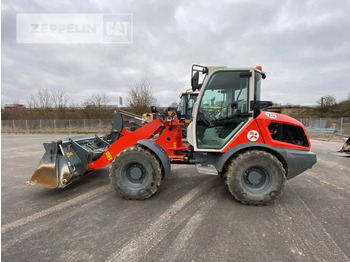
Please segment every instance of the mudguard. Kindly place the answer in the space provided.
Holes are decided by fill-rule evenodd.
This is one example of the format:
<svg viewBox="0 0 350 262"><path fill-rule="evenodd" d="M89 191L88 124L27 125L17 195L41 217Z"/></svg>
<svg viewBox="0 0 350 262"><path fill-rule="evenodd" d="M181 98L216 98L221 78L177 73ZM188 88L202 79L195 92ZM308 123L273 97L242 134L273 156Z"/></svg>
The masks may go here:
<svg viewBox="0 0 350 262"><path fill-rule="evenodd" d="M259 148L271 153L279 159L283 165L286 171L286 176L288 180L300 174L306 170L312 167L317 161L316 154L308 150L302 150L274 147L261 143L252 142L238 145L232 148L220 156L216 162L215 166L218 171L222 172L227 161L236 153L242 150L246 149L250 149L254 148L259 149Z"/></svg>
<svg viewBox="0 0 350 262"><path fill-rule="evenodd" d="M141 145L147 148L153 152L159 159L160 160L164 170L164 178L168 177L169 174L171 169L169 157L165 150L158 144L153 141L148 139L144 139L137 142L137 144Z"/></svg>

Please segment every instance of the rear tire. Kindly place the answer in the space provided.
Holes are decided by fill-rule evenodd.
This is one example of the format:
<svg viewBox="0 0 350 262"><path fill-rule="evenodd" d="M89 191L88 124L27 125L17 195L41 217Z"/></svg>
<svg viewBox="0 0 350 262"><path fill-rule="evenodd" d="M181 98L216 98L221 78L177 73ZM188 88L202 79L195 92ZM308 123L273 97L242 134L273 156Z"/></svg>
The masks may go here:
<svg viewBox="0 0 350 262"><path fill-rule="evenodd" d="M146 199L155 194L161 184L162 176L162 167L157 157L153 155L150 151L138 145L127 148L120 153L113 161L110 170L110 180L112 185L120 194L123 198L134 200L141 200Z"/></svg>
<svg viewBox="0 0 350 262"><path fill-rule="evenodd" d="M253 150L242 153L228 163L224 173L224 182L230 193L239 201L244 204L253 205L267 205L274 201L281 193L283 189L285 180L285 171L281 162L273 155L264 151L256 150Z"/></svg>

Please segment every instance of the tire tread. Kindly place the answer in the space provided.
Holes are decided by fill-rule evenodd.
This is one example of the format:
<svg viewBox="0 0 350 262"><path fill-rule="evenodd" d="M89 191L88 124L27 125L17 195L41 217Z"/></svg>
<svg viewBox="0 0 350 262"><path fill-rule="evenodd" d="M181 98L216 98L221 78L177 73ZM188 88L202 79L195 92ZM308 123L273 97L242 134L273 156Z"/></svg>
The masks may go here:
<svg viewBox="0 0 350 262"><path fill-rule="evenodd" d="M144 200L149 198L156 193L161 183L163 170L160 162L158 158L149 150L139 145L135 145L127 148L122 151L116 156L111 165L109 171L109 176L112 187L124 198L128 200ZM139 196L131 196L125 193L119 184L113 182L114 178L114 171L122 168L123 163L121 160L125 155L132 154L136 153L143 154L147 158L152 160L150 162L153 168L153 172L155 177L155 185L151 189L147 195Z"/></svg>
<svg viewBox="0 0 350 262"><path fill-rule="evenodd" d="M261 206L269 205L274 201L280 196L282 192L284 187L284 183L286 179L285 170L281 162L273 155L265 151L259 150L249 150L251 151L246 151L238 155L230 160L226 166L225 170L223 174L223 178L225 186L235 199L242 203L246 205ZM282 179L280 187L276 194L272 197L268 196L259 200L249 200L249 197L243 197L241 188L237 185L241 182L239 176L235 175L235 171L237 167L247 159L252 157L265 157L273 162L277 165L277 169L281 171Z"/></svg>

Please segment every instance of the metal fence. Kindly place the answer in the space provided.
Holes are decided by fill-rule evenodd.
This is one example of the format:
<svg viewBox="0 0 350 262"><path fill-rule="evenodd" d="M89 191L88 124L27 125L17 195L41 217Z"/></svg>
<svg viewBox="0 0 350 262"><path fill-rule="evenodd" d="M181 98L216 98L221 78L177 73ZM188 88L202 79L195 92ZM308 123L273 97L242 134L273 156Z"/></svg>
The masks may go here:
<svg viewBox="0 0 350 262"><path fill-rule="evenodd" d="M63 120L51 120L2 120L1 122L2 132L7 133L45 133L49 132L62 133L77 133L81 132L100 133L106 133L110 131L111 127L111 119L85 119ZM299 119L299 121L303 123L309 135L319 135L336 134L344 136L350 136L350 117L346 118L330 118L308 119Z"/></svg>
<svg viewBox="0 0 350 262"><path fill-rule="evenodd" d="M350 136L350 117L343 117L341 118L330 118L308 119L299 119L300 122L305 126L306 130L309 135L318 135L337 134L345 136Z"/></svg>
<svg viewBox="0 0 350 262"><path fill-rule="evenodd" d="M47 132L64 133L94 132L96 133L103 132L107 132L111 130L111 119L79 119L69 120L53 119L51 120L2 120L1 123L2 132L19 133L45 133Z"/></svg>

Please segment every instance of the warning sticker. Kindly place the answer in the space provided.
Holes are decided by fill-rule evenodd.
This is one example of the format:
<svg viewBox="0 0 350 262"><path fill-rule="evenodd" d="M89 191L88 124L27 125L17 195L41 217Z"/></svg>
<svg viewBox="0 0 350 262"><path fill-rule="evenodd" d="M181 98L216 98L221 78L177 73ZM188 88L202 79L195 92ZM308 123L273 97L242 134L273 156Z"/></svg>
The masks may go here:
<svg viewBox="0 0 350 262"><path fill-rule="evenodd" d="M113 160L113 157L112 157L110 152L108 150L105 154L107 158L109 161Z"/></svg>
<svg viewBox="0 0 350 262"><path fill-rule="evenodd" d="M254 142L258 140L259 138L259 134L256 130L252 130L248 132L247 136L248 140Z"/></svg>

